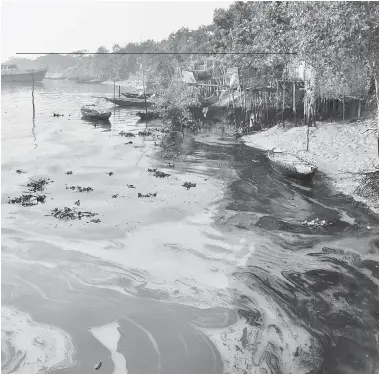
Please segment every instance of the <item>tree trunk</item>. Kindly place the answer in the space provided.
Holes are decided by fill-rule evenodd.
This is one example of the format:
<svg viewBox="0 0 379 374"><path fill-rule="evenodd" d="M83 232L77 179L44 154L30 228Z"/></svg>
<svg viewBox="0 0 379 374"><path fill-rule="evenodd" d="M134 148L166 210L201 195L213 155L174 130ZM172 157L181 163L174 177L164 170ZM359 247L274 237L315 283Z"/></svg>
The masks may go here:
<svg viewBox="0 0 379 374"><path fill-rule="evenodd" d="M283 80L283 94L282 109L282 125L284 129L285 126L284 118L285 102L285 84Z"/></svg>
<svg viewBox="0 0 379 374"><path fill-rule="evenodd" d="M362 117L361 116L361 101L359 98L358 105L358 118Z"/></svg>
<svg viewBox="0 0 379 374"><path fill-rule="evenodd" d="M296 110L296 84L297 83L293 82L293 110L295 123L295 127L297 127L297 123Z"/></svg>

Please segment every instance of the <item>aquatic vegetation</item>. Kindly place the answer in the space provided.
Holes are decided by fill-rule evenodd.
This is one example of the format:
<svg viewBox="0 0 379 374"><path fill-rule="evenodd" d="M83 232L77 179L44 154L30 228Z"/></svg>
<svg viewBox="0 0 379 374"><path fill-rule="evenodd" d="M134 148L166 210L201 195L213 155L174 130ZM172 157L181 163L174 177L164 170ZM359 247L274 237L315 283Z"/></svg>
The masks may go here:
<svg viewBox="0 0 379 374"><path fill-rule="evenodd" d="M306 220L302 222L302 225L314 228L324 228L333 224L325 220L321 220L318 218L316 218L310 221Z"/></svg>
<svg viewBox="0 0 379 374"><path fill-rule="evenodd" d="M130 142L124 143L125 145L132 144L133 144L133 141L128 141Z"/></svg>
<svg viewBox="0 0 379 374"><path fill-rule="evenodd" d="M130 132L126 132L123 131L119 132L120 137L121 136L128 137L134 137L136 136L132 133Z"/></svg>
<svg viewBox="0 0 379 374"><path fill-rule="evenodd" d="M93 191L93 188L89 187L73 186L69 186L71 187L66 186L66 189L76 190L80 192L89 192Z"/></svg>
<svg viewBox="0 0 379 374"><path fill-rule="evenodd" d="M102 221L99 219L93 219L89 221L95 223L99 223Z"/></svg>
<svg viewBox="0 0 379 374"><path fill-rule="evenodd" d="M164 173L166 172L158 171L157 168L152 168L154 169L148 168L147 171L151 173L156 177L163 178L170 176L170 174Z"/></svg>
<svg viewBox="0 0 379 374"><path fill-rule="evenodd" d="M84 211L78 211L74 208L64 207L63 209L55 208L51 210L51 216L52 216L61 220L66 220L64 221L72 220L76 220L76 219L80 220L83 218L88 217L92 217L97 215L97 213L95 213Z"/></svg>
<svg viewBox="0 0 379 374"><path fill-rule="evenodd" d="M74 173L71 171L66 171L65 174L67 175L71 175Z"/></svg>
<svg viewBox="0 0 379 374"><path fill-rule="evenodd" d="M149 136L153 134L149 131L145 130L146 131L142 131L138 132L138 135L141 136Z"/></svg>
<svg viewBox="0 0 379 374"><path fill-rule="evenodd" d="M101 368L102 364L100 361L94 368L95 370L99 370Z"/></svg>
<svg viewBox="0 0 379 374"><path fill-rule="evenodd" d="M127 185L128 188L132 188L135 189L136 187L134 185L128 184Z"/></svg>
<svg viewBox="0 0 379 374"><path fill-rule="evenodd" d="M112 195L112 198L116 198L120 195L119 194L116 194Z"/></svg>
<svg viewBox="0 0 379 374"><path fill-rule="evenodd" d="M78 206L80 206L80 200L77 200L74 204Z"/></svg>
<svg viewBox="0 0 379 374"><path fill-rule="evenodd" d="M155 197L157 196L157 192L153 193L150 193L146 194L138 193L138 197L140 198L149 197Z"/></svg>
<svg viewBox="0 0 379 374"><path fill-rule="evenodd" d="M112 172L107 173L109 176L111 176L115 173Z"/></svg>
<svg viewBox="0 0 379 374"><path fill-rule="evenodd" d="M36 195L31 194L25 195L27 194L22 194L21 196L11 199L8 200L8 204L20 204L23 206L31 206L38 205L38 203L44 204L46 200L46 195L40 195L36 194Z"/></svg>
<svg viewBox="0 0 379 374"><path fill-rule="evenodd" d="M40 191L44 191L45 187L49 184L53 182L53 181L50 180L50 178L41 178L37 179L30 179L30 180L26 186L27 188L28 186L29 191L35 192Z"/></svg>
<svg viewBox="0 0 379 374"><path fill-rule="evenodd" d="M175 155L170 153L167 154L162 157L165 159L171 159L175 158Z"/></svg>
<svg viewBox="0 0 379 374"><path fill-rule="evenodd" d="M169 162L169 163L164 166L167 168L175 168L175 165Z"/></svg>
<svg viewBox="0 0 379 374"><path fill-rule="evenodd" d="M182 186L188 189L193 188L191 187L196 187L196 183L189 182L185 182Z"/></svg>
<svg viewBox="0 0 379 374"><path fill-rule="evenodd" d="M17 169L16 172L18 174L26 173L26 172L20 169Z"/></svg>
<svg viewBox="0 0 379 374"><path fill-rule="evenodd" d="M53 117L60 117L65 115L63 114L61 114L53 113Z"/></svg>
<svg viewBox="0 0 379 374"><path fill-rule="evenodd" d="M160 171L155 171L154 174L154 176L160 178L164 178L170 176L170 174Z"/></svg>

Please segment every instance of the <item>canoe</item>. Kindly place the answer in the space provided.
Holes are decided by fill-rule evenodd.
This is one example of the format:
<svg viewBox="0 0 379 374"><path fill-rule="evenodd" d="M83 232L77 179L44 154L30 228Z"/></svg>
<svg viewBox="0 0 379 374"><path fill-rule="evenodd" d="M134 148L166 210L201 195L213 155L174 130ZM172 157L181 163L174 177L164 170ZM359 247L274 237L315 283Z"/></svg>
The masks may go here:
<svg viewBox="0 0 379 374"><path fill-rule="evenodd" d="M150 111L148 112L139 112L135 113L141 118L141 120L147 121L145 120L150 120L159 118L159 112Z"/></svg>
<svg viewBox="0 0 379 374"><path fill-rule="evenodd" d="M107 109L103 109L99 108L94 104L90 105L82 106L81 111L83 118L89 119L104 120L108 120L110 117L112 113Z"/></svg>
<svg viewBox="0 0 379 374"><path fill-rule="evenodd" d="M285 152L278 148L274 148L267 153L268 158L272 164L274 169L286 176L287 176L299 179L306 179L310 178L314 175L317 170L316 166L294 155Z"/></svg>
<svg viewBox="0 0 379 374"><path fill-rule="evenodd" d="M145 100L143 99L123 98L104 98L106 101L111 102L117 105L125 107L141 107L141 108L145 106ZM150 106L152 103L148 101L146 103L147 106Z"/></svg>

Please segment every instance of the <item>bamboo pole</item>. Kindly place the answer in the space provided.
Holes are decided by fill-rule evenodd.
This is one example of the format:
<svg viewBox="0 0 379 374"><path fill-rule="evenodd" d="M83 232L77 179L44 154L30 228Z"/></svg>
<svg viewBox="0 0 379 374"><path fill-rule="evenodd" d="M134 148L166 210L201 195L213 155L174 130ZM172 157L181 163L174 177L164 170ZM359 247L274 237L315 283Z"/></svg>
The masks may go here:
<svg viewBox="0 0 379 374"><path fill-rule="evenodd" d="M293 110L295 122L295 127L297 127L297 123L296 108L296 84L297 83L293 82Z"/></svg>
<svg viewBox="0 0 379 374"><path fill-rule="evenodd" d="M147 108L147 104L145 88L144 70L143 57L144 56L141 56L142 75L143 91L145 105L146 121L146 125L147 123L148 113Z"/></svg>
<svg viewBox="0 0 379 374"><path fill-rule="evenodd" d="M343 96L342 109L342 119L345 120L345 96Z"/></svg>
<svg viewBox="0 0 379 374"><path fill-rule="evenodd" d="M282 125L284 129L285 126L284 117L285 101L285 85L283 81L283 94L282 109Z"/></svg>

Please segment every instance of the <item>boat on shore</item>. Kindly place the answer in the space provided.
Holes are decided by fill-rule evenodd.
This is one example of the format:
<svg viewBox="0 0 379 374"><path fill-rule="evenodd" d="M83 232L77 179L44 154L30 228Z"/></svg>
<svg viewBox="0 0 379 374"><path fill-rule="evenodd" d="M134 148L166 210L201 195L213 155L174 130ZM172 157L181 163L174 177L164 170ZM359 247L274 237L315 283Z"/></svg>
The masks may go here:
<svg viewBox="0 0 379 374"><path fill-rule="evenodd" d="M153 94L149 93L149 94L137 93L122 93L123 96L127 98L138 99L144 100L144 95L146 98L150 98Z"/></svg>
<svg viewBox="0 0 379 374"><path fill-rule="evenodd" d="M42 69L21 70L14 64L1 64L1 82L38 82L43 80L48 70L47 67Z"/></svg>
<svg viewBox="0 0 379 374"><path fill-rule="evenodd" d="M96 104L90 104L82 107L81 110L82 117L85 119L96 120L108 121L112 114L110 110L108 109L99 108Z"/></svg>
<svg viewBox="0 0 379 374"><path fill-rule="evenodd" d="M286 176L291 177L298 179L309 179L314 175L317 170L316 166L296 156L283 151L279 148L275 148L267 152L267 156L275 170Z"/></svg>
<svg viewBox="0 0 379 374"><path fill-rule="evenodd" d="M145 101L144 99L124 98L108 98L104 97L105 100L119 106L126 107L138 107L140 108L145 107ZM149 106L153 103L148 101L146 101L146 105Z"/></svg>

